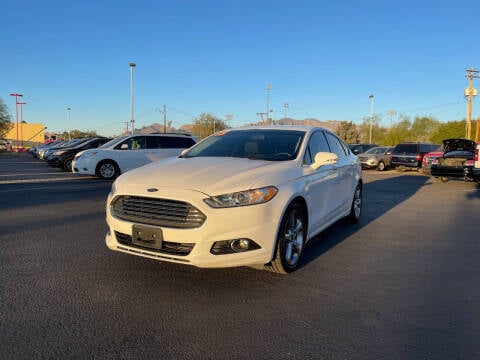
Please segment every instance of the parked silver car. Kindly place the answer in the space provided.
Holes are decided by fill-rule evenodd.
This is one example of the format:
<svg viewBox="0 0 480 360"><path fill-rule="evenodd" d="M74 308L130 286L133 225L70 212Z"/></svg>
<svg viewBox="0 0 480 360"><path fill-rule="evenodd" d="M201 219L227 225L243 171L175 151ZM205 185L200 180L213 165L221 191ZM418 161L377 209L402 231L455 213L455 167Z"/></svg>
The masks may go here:
<svg viewBox="0 0 480 360"><path fill-rule="evenodd" d="M358 155L361 162L363 168L375 168L379 171L384 171L390 166L391 154L393 147L381 146L375 147L370 149L365 152Z"/></svg>

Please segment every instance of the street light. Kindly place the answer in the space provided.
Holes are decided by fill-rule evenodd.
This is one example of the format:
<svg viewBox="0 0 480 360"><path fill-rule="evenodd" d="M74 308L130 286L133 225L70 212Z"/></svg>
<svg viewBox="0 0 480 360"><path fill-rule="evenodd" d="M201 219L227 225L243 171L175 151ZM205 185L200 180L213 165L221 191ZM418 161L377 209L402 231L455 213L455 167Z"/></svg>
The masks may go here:
<svg viewBox="0 0 480 360"><path fill-rule="evenodd" d="M21 94L15 93L11 93L10 96L15 96L16 106L16 150L18 153L18 106L19 102L18 101L18 97L23 97L23 95Z"/></svg>
<svg viewBox="0 0 480 360"><path fill-rule="evenodd" d="M374 115L374 95L372 94L373 95L369 95L370 100L371 98L371 103L370 120L370 129L369 142L371 145L372 141L372 130Z"/></svg>
<svg viewBox="0 0 480 360"><path fill-rule="evenodd" d="M69 142L71 140L70 127L70 114L71 108L69 107L66 108L67 112L67 128Z"/></svg>
<svg viewBox="0 0 480 360"><path fill-rule="evenodd" d="M25 102L19 102L18 105L20 105L20 120L21 138L21 145L23 149L23 105L28 104Z"/></svg>
<svg viewBox="0 0 480 360"><path fill-rule="evenodd" d="M136 65L134 62L130 62L132 63L129 63L130 69L130 73L131 93L131 130L133 136L135 128L134 125L134 90L133 74L133 70Z"/></svg>

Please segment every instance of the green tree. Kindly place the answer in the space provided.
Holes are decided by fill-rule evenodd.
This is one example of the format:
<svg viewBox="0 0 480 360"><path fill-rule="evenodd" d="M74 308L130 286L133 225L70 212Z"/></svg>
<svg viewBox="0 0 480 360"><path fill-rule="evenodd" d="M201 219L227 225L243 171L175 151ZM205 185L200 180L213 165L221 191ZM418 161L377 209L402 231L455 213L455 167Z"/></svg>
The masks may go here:
<svg viewBox="0 0 480 360"><path fill-rule="evenodd" d="M414 121L410 128L410 137L411 141L420 142L426 142L430 141L431 136L436 130L440 124L439 121L432 117L415 117Z"/></svg>
<svg viewBox="0 0 480 360"><path fill-rule="evenodd" d="M351 121L341 121L337 126L336 131L337 135L346 143L348 144L353 143L359 143L360 139L360 134L358 130L356 125Z"/></svg>
<svg viewBox="0 0 480 360"><path fill-rule="evenodd" d="M370 127L371 129L371 143L381 144L385 135L385 128L381 127L380 124L381 120L382 120L380 116L376 116L371 123L370 118L364 118L362 124L359 126L360 140L359 142L366 143L370 143Z"/></svg>
<svg viewBox="0 0 480 360"><path fill-rule="evenodd" d="M4 100L0 98L0 137L4 137L7 132L13 127L13 123L11 121L11 117L9 111L7 107L3 101Z"/></svg>
<svg viewBox="0 0 480 360"><path fill-rule="evenodd" d="M412 141L410 138L410 131L412 124L408 117L403 116L400 121L393 125L388 131L384 139L384 144L386 145L393 146L399 143L407 141Z"/></svg>
<svg viewBox="0 0 480 360"><path fill-rule="evenodd" d="M227 126L224 121L221 120L209 113L203 113L198 117L196 118L193 125L192 132L200 140L214 133L215 132L223 130L227 128Z"/></svg>
<svg viewBox="0 0 480 360"><path fill-rule="evenodd" d="M465 119L460 121L453 121L439 124L435 131L430 135L430 141L434 143L441 144L443 139L456 138L465 138L466 130L466 123Z"/></svg>

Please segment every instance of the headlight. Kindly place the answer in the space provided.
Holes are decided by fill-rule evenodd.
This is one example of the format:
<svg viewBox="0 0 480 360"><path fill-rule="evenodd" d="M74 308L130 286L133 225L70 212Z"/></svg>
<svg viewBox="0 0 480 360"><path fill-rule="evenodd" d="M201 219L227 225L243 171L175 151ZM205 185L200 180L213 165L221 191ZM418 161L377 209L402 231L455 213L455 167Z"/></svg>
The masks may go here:
<svg viewBox="0 0 480 360"><path fill-rule="evenodd" d="M58 150L60 151L56 151L52 154L55 155L60 155L64 154L67 150Z"/></svg>
<svg viewBox="0 0 480 360"><path fill-rule="evenodd" d="M258 204L267 202L271 200L276 194L279 190L273 186L263 188L243 191L215 196L209 197L211 198L204 199L205 203L214 208L223 208L245 206Z"/></svg>
<svg viewBox="0 0 480 360"><path fill-rule="evenodd" d="M114 197L114 195L116 192L116 182L115 180L112 184L110 193L112 197L113 195Z"/></svg>

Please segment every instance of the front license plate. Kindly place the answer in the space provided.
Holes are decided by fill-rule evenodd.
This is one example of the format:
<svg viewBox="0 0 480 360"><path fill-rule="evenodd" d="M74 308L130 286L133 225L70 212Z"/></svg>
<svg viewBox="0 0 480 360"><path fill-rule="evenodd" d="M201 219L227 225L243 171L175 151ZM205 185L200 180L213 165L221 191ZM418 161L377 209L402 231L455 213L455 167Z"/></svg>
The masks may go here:
<svg viewBox="0 0 480 360"><path fill-rule="evenodd" d="M132 230L132 244L144 247L160 250L162 246L163 236L162 230L159 228L148 227L139 225L133 225Z"/></svg>

